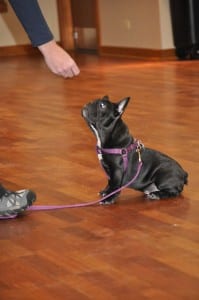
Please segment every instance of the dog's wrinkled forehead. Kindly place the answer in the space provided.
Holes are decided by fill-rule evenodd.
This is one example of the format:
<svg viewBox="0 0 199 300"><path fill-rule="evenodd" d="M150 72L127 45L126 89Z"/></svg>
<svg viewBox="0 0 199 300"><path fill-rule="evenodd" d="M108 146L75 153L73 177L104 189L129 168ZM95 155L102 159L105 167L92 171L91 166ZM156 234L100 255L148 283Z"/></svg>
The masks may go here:
<svg viewBox="0 0 199 300"><path fill-rule="evenodd" d="M111 111L115 110L114 109L115 104L109 101L108 97L104 97L101 99L97 99L92 102L88 104L88 108L89 107L89 105L91 110L95 110L96 112L98 111L102 111L102 112L106 110Z"/></svg>
<svg viewBox="0 0 199 300"><path fill-rule="evenodd" d="M87 112L84 112L84 116L88 118L94 119L97 118L105 116L103 115L108 115L115 112L116 110L117 105L116 104L109 101L108 97L104 97L100 99L97 99L92 102L88 103L84 108Z"/></svg>

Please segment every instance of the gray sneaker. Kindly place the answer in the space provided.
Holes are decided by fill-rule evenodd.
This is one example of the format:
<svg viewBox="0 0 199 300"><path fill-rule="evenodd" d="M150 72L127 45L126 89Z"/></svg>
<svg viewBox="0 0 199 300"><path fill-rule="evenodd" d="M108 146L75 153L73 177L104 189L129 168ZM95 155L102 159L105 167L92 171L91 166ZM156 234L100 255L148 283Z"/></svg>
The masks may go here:
<svg viewBox="0 0 199 300"><path fill-rule="evenodd" d="M32 205L32 204L36 199L36 195L33 191L29 190L20 190L15 192L11 191L5 190L4 194L0 197L0 219L7 218L13 218L17 216L18 214L22 212L27 208Z"/></svg>

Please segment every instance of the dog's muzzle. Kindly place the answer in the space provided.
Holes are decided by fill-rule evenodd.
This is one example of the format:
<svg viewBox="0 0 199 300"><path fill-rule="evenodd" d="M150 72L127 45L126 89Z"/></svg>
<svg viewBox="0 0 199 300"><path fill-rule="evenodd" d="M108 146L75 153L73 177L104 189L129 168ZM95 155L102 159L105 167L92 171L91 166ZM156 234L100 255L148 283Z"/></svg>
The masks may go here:
<svg viewBox="0 0 199 300"><path fill-rule="evenodd" d="M85 106L82 110L82 116L86 119L88 119L88 111L86 107Z"/></svg>

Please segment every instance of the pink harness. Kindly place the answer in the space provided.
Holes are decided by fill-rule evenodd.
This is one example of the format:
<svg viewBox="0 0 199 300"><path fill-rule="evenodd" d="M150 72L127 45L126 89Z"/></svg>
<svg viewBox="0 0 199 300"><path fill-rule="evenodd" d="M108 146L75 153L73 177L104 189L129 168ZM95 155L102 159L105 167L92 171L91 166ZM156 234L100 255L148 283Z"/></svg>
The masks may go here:
<svg viewBox="0 0 199 300"><path fill-rule="evenodd" d="M128 153L136 149L137 152L141 152L139 151L144 147L142 143L141 144L139 140L135 140L135 142L130 144L130 145L125 148L99 148L101 147L97 146L97 153L100 154L106 154L121 155L123 160L124 171L126 171L126 170L128 166Z"/></svg>

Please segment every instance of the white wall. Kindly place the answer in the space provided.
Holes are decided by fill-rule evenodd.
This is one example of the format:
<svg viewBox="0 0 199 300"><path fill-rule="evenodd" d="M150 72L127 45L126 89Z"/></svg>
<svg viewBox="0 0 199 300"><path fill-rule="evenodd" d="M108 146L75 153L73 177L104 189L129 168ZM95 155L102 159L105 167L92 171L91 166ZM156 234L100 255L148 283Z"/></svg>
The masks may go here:
<svg viewBox="0 0 199 300"><path fill-rule="evenodd" d="M99 10L101 42L101 46L107 46L128 47L137 48L160 49L166 49L173 48L173 44L171 28L171 23L169 11L169 0L99 0Z"/></svg>
<svg viewBox="0 0 199 300"><path fill-rule="evenodd" d="M100 29L101 41L101 46L108 46L155 49L167 49L174 48L173 43L169 6L169 0L98 0L99 4ZM8 13L0 14L0 46L7 46L24 44L28 44L29 40L21 25L15 15L10 6L8 8ZM54 35L56 40L60 40L59 33L56 0L39 0L40 5L49 25Z"/></svg>
<svg viewBox="0 0 199 300"><path fill-rule="evenodd" d="M174 44L173 37L171 19L170 12L169 1L167 0L159 0L159 9L160 23L161 39L161 43L162 49L165 49L174 48Z"/></svg>
<svg viewBox="0 0 199 300"><path fill-rule="evenodd" d="M6 13L0 14L0 46L8 46L24 44L29 44L30 42L23 28L18 20L9 4L8 5L8 12ZM58 24L57 11L56 0L39 0L39 3L43 13L52 32L56 40L59 40L59 29Z"/></svg>

